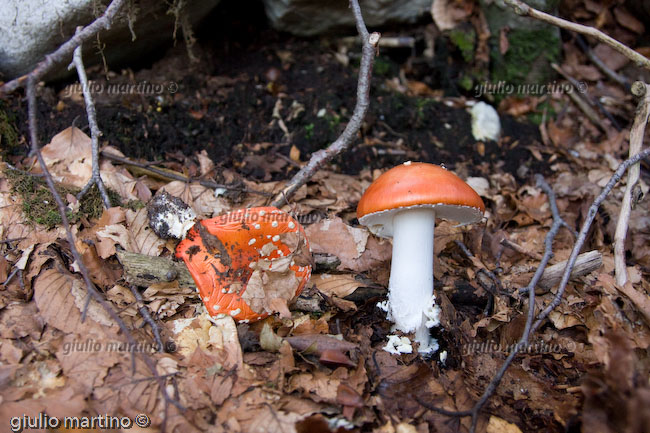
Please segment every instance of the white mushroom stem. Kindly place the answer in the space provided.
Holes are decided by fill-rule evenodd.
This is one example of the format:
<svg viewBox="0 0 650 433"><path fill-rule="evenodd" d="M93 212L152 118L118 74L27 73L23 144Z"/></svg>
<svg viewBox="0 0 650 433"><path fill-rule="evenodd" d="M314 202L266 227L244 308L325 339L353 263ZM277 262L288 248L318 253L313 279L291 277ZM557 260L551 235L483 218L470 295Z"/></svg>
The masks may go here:
<svg viewBox="0 0 650 433"><path fill-rule="evenodd" d="M430 208L412 208L396 213L393 218L393 241L392 258L388 297L390 317L395 323L394 329L404 332L415 332L415 339L420 345L419 352L427 352L432 350L429 334L429 329L425 324L427 320L426 312L431 310L433 297L433 258L435 211Z"/></svg>

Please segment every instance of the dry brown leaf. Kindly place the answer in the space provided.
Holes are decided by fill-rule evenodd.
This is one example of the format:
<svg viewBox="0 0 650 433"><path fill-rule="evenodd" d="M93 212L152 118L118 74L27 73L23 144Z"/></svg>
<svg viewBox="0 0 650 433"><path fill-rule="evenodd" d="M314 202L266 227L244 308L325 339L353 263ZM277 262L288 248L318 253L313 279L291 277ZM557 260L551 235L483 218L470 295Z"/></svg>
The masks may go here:
<svg viewBox="0 0 650 433"><path fill-rule="evenodd" d="M18 414L27 416L38 419L40 413L46 413L51 417L56 417L60 419L67 416L82 416L87 413L87 405L83 396L75 393L73 387L67 387L62 389L49 392L44 396L39 398L30 398L19 401L5 401L0 404L0 421L2 425L9 426L10 424L9 420ZM30 430L33 431L44 431L42 430Z"/></svg>
<svg viewBox="0 0 650 433"><path fill-rule="evenodd" d="M77 238L75 243L84 264L89 271L89 275L94 284L104 288L112 286L120 276L112 273L110 268L100 259L94 246L87 243ZM77 272L79 272L78 264L75 262L72 268Z"/></svg>
<svg viewBox="0 0 650 433"><path fill-rule="evenodd" d="M199 218L208 218L222 214L230 210L228 203L222 198L216 197L214 191L196 183L187 184L187 182L173 181L161 188L163 190L174 196L181 198L186 204L193 208Z"/></svg>
<svg viewBox="0 0 650 433"><path fill-rule="evenodd" d="M142 208L135 212L128 210L126 214L127 225L132 239L132 247L135 249L129 251L152 256L158 256L163 248L165 241L157 236L149 226L149 223L146 208Z"/></svg>
<svg viewBox="0 0 650 433"><path fill-rule="evenodd" d="M12 303L0 311L0 338L15 339L21 338L29 336L37 340L39 339L44 325L38 314L36 306L33 302L28 303Z"/></svg>
<svg viewBox="0 0 650 433"><path fill-rule="evenodd" d="M336 403L337 393L339 385L348 379L348 372L346 368L341 367L330 373L322 371L316 371L312 373L301 373L292 375L289 380L288 385L288 392L302 391L304 397L309 398L316 402L321 402Z"/></svg>
<svg viewBox="0 0 650 433"><path fill-rule="evenodd" d="M604 43L599 43L593 50L594 54L608 67L616 72L631 61L624 55L619 52L608 45Z"/></svg>
<svg viewBox="0 0 650 433"><path fill-rule="evenodd" d="M94 388L102 385L109 369L121 361L128 361L128 357L123 356L125 352L118 349L124 346L124 338L109 334L105 335L90 334L80 335L72 333L65 336L56 354L64 373L69 382L68 385L81 395L85 397L91 394Z"/></svg>
<svg viewBox="0 0 650 433"><path fill-rule="evenodd" d="M17 239L29 236L29 234L34 232L35 228L27 223L24 215L22 212L22 204L19 198L11 195L9 183L6 178L0 178L0 238L5 239Z"/></svg>
<svg viewBox="0 0 650 433"><path fill-rule="evenodd" d="M584 324L581 319L574 314L566 313L557 310L553 310L548 316L552 322L556 329L560 330Z"/></svg>
<svg viewBox="0 0 650 433"><path fill-rule="evenodd" d="M106 186L117 192L123 200L139 200L146 202L150 200L152 195L150 190L146 185L143 180L136 179L123 167L116 168L108 161L104 161L100 164L101 168L101 176Z"/></svg>
<svg viewBox="0 0 650 433"><path fill-rule="evenodd" d="M389 258L392 249L388 242L373 241L366 229L353 227L345 224L341 218L335 217L311 225L306 228L306 233L310 241L312 252L330 254L338 257L341 261L340 270L348 269L358 272L364 272L385 261Z"/></svg>
<svg viewBox="0 0 650 433"><path fill-rule="evenodd" d="M188 298L195 296L195 291L190 288L180 288L178 280L166 282L155 283L149 286L142 294L144 300L148 302L148 308L160 318L173 316L176 312L178 308L186 302Z"/></svg>
<svg viewBox="0 0 650 433"><path fill-rule="evenodd" d="M211 173L214 168L214 162L210 158L207 153L208 152L204 149L197 153L197 158L199 162L201 176L205 176Z"/></svg>
<svg viewBox="0 0 650 433"><path fill-rule="evenodd" d="M248 413L243 414L238 418L242 425L243 431L254 433L280 432L285 433L296 433L296 423L304 417L292 412L286 412L276 409L269 405L263 405L258 409L249 411Z"/></svg>
<svg viewBox="0 0 650 433"><path fill-rule="evenodd" d="M356 280L354 276L349 274L315 274L317 275L312 275L310 280L318 289L321 292L328 296L336 296L340 298L344 298L354 292L357 288L361 286L362 284Z"/></svg>
<svg viewBox="0 0 650 433"><path fill-rule="evenodd" d="M437 27L442 31L450 30L454 28L459 24L467 20L472 11L472 2L459 2L451 0L436 0L432 2L430 13Z"/></svg>
<svg viewBox="0 0 650 433"><path fill-rule="evenodd" d="M295 349L301 352L307 351L307 352L319 355L326 350L349 351L354 350L358 347L356 344L328 335L317 334L309 335L297 335L284 338L291 344L291 346Z"/></svg>
<svg viewBox="0 0 650 433"><path fill-rule="evenodd" d="M300 264L307 251L305 238L295 233L286 233L280 236L281 242L289 246L292 252L288 255L281 258L267 259L261 259L248 265L253 271L246 285L246 290L241 297L255 313L271 313L278 312L284 317L290 317L288 302L294 299L302 281L290 267L292 262Z"/></svg>
<svg viewBox="0 0 650 433"><path fill-rule="evenodd" d="M613 11L617 22L622 26L640 35L645 32L645 28L644 24L640 21L633 15L623 6L616 6Z"/></svg>
<svg viewBox="0 0 650 433"><path fill-rule="evenodd" d="M66 129L54 136L51 141L41 149L41 153L50 172L56 181L81 188L85 186L92 174L92 160L91 139L81 130L73 126Z"/></svg>
<svg viewBox="0 0 650 433"><path fill-rule="evenodd" d="M149 226L146 207L134 212L128 209L125 214L127 227L120 223L107 225L96 232L96 236L100 244L99 251L101 251L100 257L106 258L115 253L115 246L120 245L124 250L137 253L154 256L158 256L165 244L165 240L158 237Z"/></svg>
<svg viewBox="0 0 650 433"><path fill-rule="evenodd" d="M132 246L130 234L125 226L121 224L112 224L104 227L97 231L96 234L98 249L98 254L101 258L105 259L115 254L116 252L116 245L119 245L127 251L132 251L134 247Z"/></svg>
<svg viewBox="0 0 650 433"><path fill-rule="evenodd" d="M81 311L86 303L86 289L82 280L59 265L42 271L36 278L33 285L34 291L34 298L40 314L47 324L67 333L87 334L101 325L108 326L112 325L112 320L97 302L92 299L88 305L86 322L81 323Z"/></svg>
<svg viewBox="0 0 650 433"><path fill-rule="evenodd" d="M293 161L300 162L300 150L294 145L292 145L289 156Z"/></svg>
<svg viewBox="0 0 650 433"><path fill-rule="evenodd" d="M516 425L498 417L491 415L489 421L487 428L487 433L523 433Z"/></svg>

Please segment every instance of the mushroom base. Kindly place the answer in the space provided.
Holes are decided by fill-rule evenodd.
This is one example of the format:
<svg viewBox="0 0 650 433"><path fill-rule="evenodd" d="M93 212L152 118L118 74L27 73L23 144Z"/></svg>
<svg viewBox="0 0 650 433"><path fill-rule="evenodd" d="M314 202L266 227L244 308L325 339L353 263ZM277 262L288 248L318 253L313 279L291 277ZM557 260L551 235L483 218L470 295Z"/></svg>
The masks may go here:
<svg viewBox="0 0 650 433"><path fill-rule="evenodd" d="M393 244L391 270L389 285L389 318L395 322L394 329L407 333L415 331L415 339L419 344L421 352L430 352L436 348L438 344L429 337L429 325L433 325L430 318L434 303L433 290L433 259L435 210L428 208L412 208L395 214L393 218Z"/></svg>

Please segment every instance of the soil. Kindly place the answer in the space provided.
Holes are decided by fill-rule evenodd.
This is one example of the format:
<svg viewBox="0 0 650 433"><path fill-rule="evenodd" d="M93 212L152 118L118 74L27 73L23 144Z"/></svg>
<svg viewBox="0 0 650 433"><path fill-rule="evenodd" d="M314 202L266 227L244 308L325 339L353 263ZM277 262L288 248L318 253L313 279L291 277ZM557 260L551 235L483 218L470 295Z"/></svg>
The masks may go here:
<svg viewBox="0 0 650 433"><path fill-rule="evenodd" d="M111 83L151 83L164 86L164 91L153 94L96 95L97 113L104 140L130 157L167 162L205 149L217 166L237 169L243 177L258 180L274 180L290 178L298 168L287 163L281 170L269 170L279 154L289 157L292 146L298 148L302 162L313 152L330 144L344 129L356 102L357 58L352 47L350 65L344 66L335 58L336 38L300 39L267 28L259 3L252 13L239 6L224 4L207 19L192 50L201 61L191 64L183 44L169 50L162 59L151 59L139 70L110 75ZM451 107L431 97L411 96L388 89L386 82L395 78L406 58L404 49L383 49L376 62L372 82L370 109L362 129L363 142L357 141L350 150L332 162L341 173L356 174L363 170L389 167L407 160L441 163L452 169L464 164L466 175L489 175L495 162L504 161L502 169L521 179L537 172L547 173L546 163L535 160L529 150L540 142L537 126L505 116L501 118L505 145L492 142L478 144L471 135L469 115L465 107ZM87 129L84 104L66 97L70 83L63 82L46 89L39 99L41 141L46 144L53 135L73 124ZM410 68L410 80L420 80L445 95L459 94L447 75L458 69L457 65L420 59L416 67ZM9 113L14 115L21 134L27 138L25 101L15 98L9 101ZM282 103L281 115L290 133L288 138L272 115L278 100ZM91 80L105 86L107 80L99 67L89 68ZM412 36L422 35L422 29L414 28ZM166 90L170 84L178 88L173 94Z"/></svg>

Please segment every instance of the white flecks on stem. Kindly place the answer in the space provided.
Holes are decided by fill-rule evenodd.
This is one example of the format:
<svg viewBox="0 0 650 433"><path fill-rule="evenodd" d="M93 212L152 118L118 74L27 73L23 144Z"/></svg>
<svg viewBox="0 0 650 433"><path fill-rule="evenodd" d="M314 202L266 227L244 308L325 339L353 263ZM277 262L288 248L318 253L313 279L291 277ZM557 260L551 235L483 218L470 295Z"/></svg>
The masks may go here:
<svg viewBox="0 0 650 433"><path fill-rule="evenodd" d="M401 337L397 335L389 335L387 344L382 349L392 354L397 354L397 355L405 353L412 353L413 349L410 340L406 337Z"/></svg>
<svg viewBox="0 0 650 433"><path fill-rule="evenodd" d="M394 323L394 329L406 333L415 331L415 341L419 343L419 352L427 353L437 350L438 345L436 341L430 338L429 328L439 325L440 308L435 305L435 297L433 293L433 258L435 211L429 208L416 208L396 213L393 218L393 249L388 299L389 317Z"/></svg>

